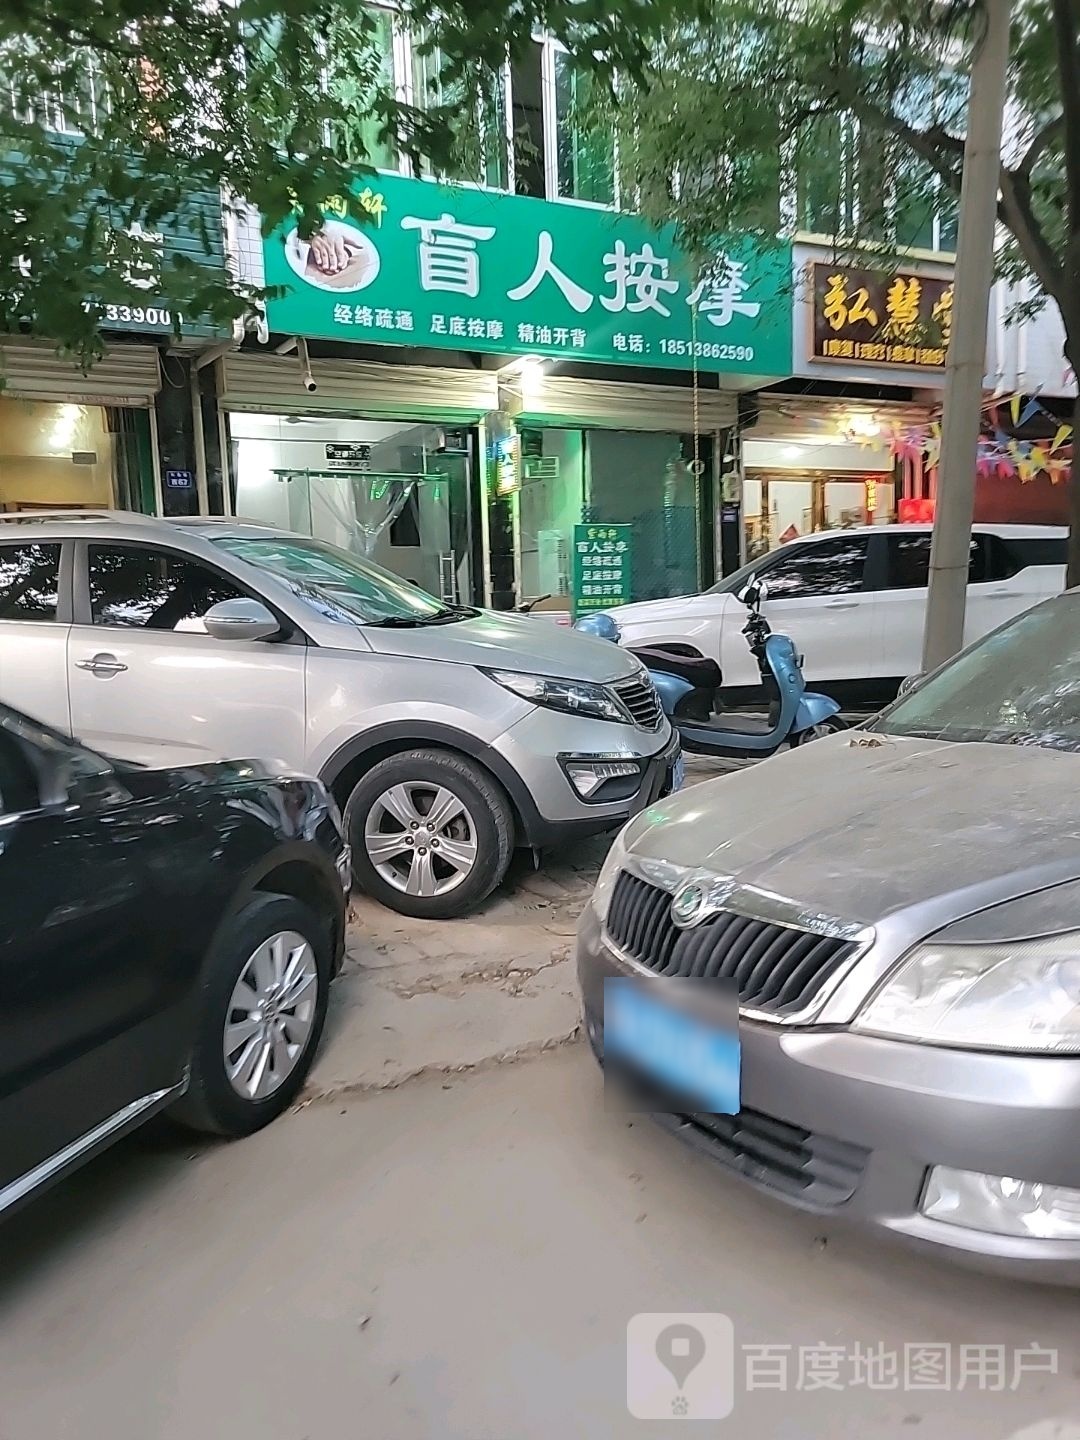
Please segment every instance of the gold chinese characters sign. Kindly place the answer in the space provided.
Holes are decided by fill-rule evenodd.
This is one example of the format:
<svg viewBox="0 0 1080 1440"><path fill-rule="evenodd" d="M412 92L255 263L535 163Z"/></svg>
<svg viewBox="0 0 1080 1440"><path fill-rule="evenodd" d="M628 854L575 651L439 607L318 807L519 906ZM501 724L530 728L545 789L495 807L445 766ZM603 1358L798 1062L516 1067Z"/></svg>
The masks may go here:
<svg viewBox="0 0 1080 1440"><path fill-rule="evenodd" d="M936 369L944 368L952 323L953 281L898 270L882 272L818 263L813 264L813 314L812 357L816 359Z"/></svg>

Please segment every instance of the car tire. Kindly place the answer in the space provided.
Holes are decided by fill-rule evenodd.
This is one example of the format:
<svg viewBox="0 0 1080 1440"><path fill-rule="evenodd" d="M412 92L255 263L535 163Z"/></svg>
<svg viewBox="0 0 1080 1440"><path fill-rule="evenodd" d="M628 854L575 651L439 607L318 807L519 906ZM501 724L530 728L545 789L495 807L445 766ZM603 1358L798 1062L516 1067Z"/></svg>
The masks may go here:
<svg viewBox="0 0 1080 1440"><path fill-rule="evenodd" d="M272 1121L294 1102L313 1062L325 1022L332 965L331 927L306 905L286 895L256 894L227 922L215 940L203 972L187 1093L169 1112L172 1119L188 1128L233 1137L249 1135Z"/></svg>
<svg viewBox="0 0 1080 1440"><path fill-rule="evenodd" d="M414 918L444 919L463 915L478 906L504 878L514 849L514 819L508 798L496 780L476 763L457 753L435 749L418 749L393 756L374 766L355 786L345 808L346 829L352 847L354 876L359 887L387 907Z"/></svg>

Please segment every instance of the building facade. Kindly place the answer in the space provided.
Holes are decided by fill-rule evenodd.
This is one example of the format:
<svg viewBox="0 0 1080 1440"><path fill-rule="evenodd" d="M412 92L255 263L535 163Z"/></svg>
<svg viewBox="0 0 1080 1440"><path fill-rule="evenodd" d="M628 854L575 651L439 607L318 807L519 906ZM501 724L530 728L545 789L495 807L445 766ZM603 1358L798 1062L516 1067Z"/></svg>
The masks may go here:
<svg viewBox="0 0 1080 1440"><path fill-rule="evenodd" d="M842 262L828 233L850 221L859 196L817 195L800 184L782 208L792 238L766 250L734 240L703 283L668 231L651 229L628 210L612 138L579 123L582 80L554 40L538 38L525 58L493 74L477 127L483 145L468 174L418 177L376 130L359 137L376 167L326 203L320 230L306 237L292 223L264 236L260 215L223 212L216 196L193 197L193 209L217 208L222 225L180 226L161 245L200 248L197 258L274 292L256 333L214 334L185 316L177 341L167 298L145 289L105 318L108 352L87 376L40 344L4 345L0 506L113 504L170 515L236 514L302 531L361 552L448 600L569 607L692 592L795 534L933 514L956 217L945 200L905 220L905 261L880 272ZM1058 424L1076 382L1062 363L1060 325L1052 306L1021 326L1008 323L1022 296L999 285L991 312L978 500L985 518L1058 518L1072 446ZM382 6L372 6L385 74L406 101L441 103L439 54L425 55ZM587 527L616 532L625 563L587 569L575 562Z"/></svg>

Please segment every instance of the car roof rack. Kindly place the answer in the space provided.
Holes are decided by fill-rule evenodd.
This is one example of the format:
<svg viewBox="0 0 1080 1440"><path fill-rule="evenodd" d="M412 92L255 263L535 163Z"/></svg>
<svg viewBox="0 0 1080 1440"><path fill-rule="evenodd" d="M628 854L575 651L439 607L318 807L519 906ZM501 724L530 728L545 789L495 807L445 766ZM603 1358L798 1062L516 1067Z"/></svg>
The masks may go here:
<svg viewBox="0 0 1080 1440"><path fill-rule="evenodd" d="M105 521L141 524L156 526L162 523L161 518L134 512L100 509L70 509L56 508L10 512L0 512L0 523L12 524L31 523L46 521L99 523Z"/></svg>

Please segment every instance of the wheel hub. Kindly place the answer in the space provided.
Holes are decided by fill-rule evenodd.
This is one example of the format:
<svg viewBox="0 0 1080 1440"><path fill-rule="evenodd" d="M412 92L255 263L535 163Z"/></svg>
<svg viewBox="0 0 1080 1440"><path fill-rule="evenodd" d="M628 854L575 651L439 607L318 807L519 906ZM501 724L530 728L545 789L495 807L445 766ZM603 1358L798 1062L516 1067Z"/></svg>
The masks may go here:
<svg viewBox="0 0 1080 1440"><path fill-rule="evenodd" d="M223 1051L227 1076L235 1092L248 1101L266 1099L290 1077L305 1052L311 1036L319 987L317 960L310 942L296 931L286 931L271 936L256 949L241 970L229 1002L223 1036Z"/></svg>
<svg viewBox="0 0 1080 1440"><path fill-rule="evenodd" d="M365 825L364 842L369 858L380 876L389 884L403 893L429 898L445 894L465 881L477 861L478 849L475 823L463 800L438 783L409 781L391 787L373 803Z"/></svg>

